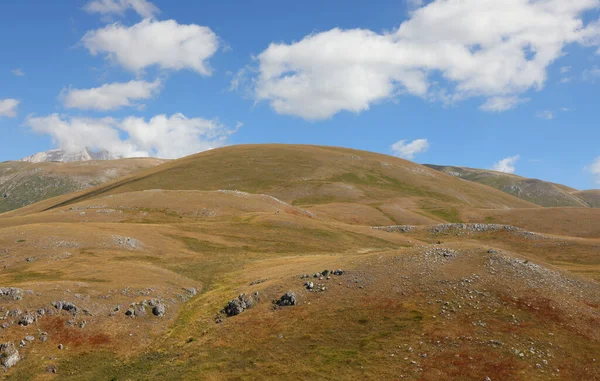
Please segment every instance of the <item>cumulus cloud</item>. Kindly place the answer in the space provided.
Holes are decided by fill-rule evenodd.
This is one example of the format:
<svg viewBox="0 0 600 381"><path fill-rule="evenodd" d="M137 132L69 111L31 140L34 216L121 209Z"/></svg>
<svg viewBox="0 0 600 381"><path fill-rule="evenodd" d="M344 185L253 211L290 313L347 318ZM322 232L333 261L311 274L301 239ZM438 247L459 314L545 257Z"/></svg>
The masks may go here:
<svg viewBox="0 0 600 381"><path fill-rule="evenodd" d="M598 157L590 166L586 168L595 178L597 184L600 184L600 157Z"/></svg>
<svg viewBox="0 0 600 381"><path fill-rule="evenodd" d="M18 68L16 69L14 69L11 71L13 75L21 77L26 75L24 73L22 70L23 69Z"/></svg>
<svg viewBox="0 0 600 381"><path fill-rule="evenodd" d="M489 98L484 104L483 103L480 107L481 110L491 112L501 112L513 109L520 104L525 103L530 100L526 98L520 98L516 96L509 96L507 97L501 96Z"/></svg>
<svg viewBox="0 0 600 381"><path fill-rule="evenodd" d="M153 82L139 81L132 80L126 83L119 83L105 84L97 88L87 89L66 89L60 94L65 108L74 108L86 110L93 110L102 111L115 110L123 107L140 106L134 102L140 100L146 100L152 98L159 90L161 84L159 80Z"/></svg>
<svg viewBox="0 0 600 381"><path fill-rule="evenodd" d="M215 54L219 45L218 37L210 28L193 24L189 25L182 25L173 20L159 21L146 19L130 27L116 23L97 30L87 32L82 39L83 46L87 48L92 55L105 54L107 58L119 64L128 70L138 72L150 66L157 66L162 69L178 70L185 69L191 69L202 75L210 75L211 71L206 61Z"/></svg>
<svg viewBox="0 0 600 381"><path fill-rule="evenodd" d="M0 99L0 116L9 117L15 117L17 114L17 108L20 102L18 100L8 98L10 99Z"/></svg>
<svg viewBox="0 0 600 381"><path fill-rule="evenodd" d="M68 152L77 152L86 148L94 150L107 150L115 154L127 157L144 157L148 156L164 158L177 158L225 145L228 137L236 130L229 129L215 120L208 120L201 118L188 118L181 114L173 114L172 116L158 115L147 121L143 118L129 117L121 120L113 118L86 118L68 117L55 114L43 117L29 116L26 121L26 125L39 134L50 135L54 143L62 149Z"/></svg>
<svg viewBox="0 0 600 381"><path fill-rule="evenodd" d="M496 171L513 174L516 170L516 164L519 160L520 159L520 155L515 155L517 156L508 157L501 160L494 164L491 169Z"/></svg>
<svg viewBox="0 0 600 381"><path fill-rule="evenodd" d="M544 110L542 111L538 111L535 116L541 119L551 120L555 118L553 111L551 110Z"/></svg>
<svg viewBox="0 0 600 381"><path fill-rule="evenodd" d="M150 18L160 13L160 10L152 3L146 0L91 0L82 8L89 13L97 13L104 16L111 15L117 15L122 17L128 9L132 9L143 18Z"/></svg>
<svg viewBox="0 0 600 381"><path fill-rule="evenodd" d="M410 160L414 158L416 154L423 153L427 151L429 147L429 143L427 139L418 139L411 142L407 143L407 140L401 140L395 143L391 146L391 150L395 156Z"/></svg>
<svg viewBox="0 0 600 381"><path fill-rule="evenodd" d="M253 81L253 92L257 101L267 101L278 114L296 115L310 120L327 119L342 111L358 113L369 109L373 104L403 94L410 94L428 99L448 99L459 100L477 96L487 99L484 110L497 111L503 107L490 107L489 102L498 104L498 100L515 100L527 90L543 88L547 77L547 68L563 54L563 48L570 43L593 44L593 35L600 34L600 30L582 21L583 14L599 5L600 0L484 0L436 0L410 13L410 19L391 32L379 33L363 29L342 30L338 28L309 35L295 43L273 43L257 57L258 72Z"/></svg>

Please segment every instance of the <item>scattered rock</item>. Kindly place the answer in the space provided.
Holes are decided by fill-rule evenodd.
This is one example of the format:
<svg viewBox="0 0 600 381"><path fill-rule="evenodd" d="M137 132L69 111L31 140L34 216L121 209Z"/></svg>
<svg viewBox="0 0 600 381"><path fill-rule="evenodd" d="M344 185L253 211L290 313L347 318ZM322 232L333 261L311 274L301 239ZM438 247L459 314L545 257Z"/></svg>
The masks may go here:
<svg viewBox="0 0 600 381"><path fill-rule="evenodd" d="M31 342L35 340L35 337L30 335L26 336L24 339L27 341Z"/></svg>
<svg viewBox="0 0 600 381"><path fill-rule="evenodd" d="M6 368L10 368L17 364L20 360L19 352L18 351L12 342L8 342L0 345L0 364Z"/></svg>
<svg viewBox="0 0 600 381"><path fill-rule="evenodd" d="M55 373L57 373L57 369L56 365L49 365L46 367L46 371L49 373L57 374Z"/></svg>
<svg viewBox="0 0 600 381"><path fill-rule="evenodd" d="M59 350L63 350L64 348L63 344L59 344L58 347Z"/></svg>
<svg viewBox="0 0 600 381"><path fill-rule="evenodd" d="M10 287L4 287L0 288L0 297L2 297L14 300L20 300L22 299L23 291L22 289Z"/></svg>
<svg viewBox="0 0 600 381"><path fill-rule="evenodd" d="M134 317L135 315L135 310L133 308L129 308L125 313L126 316Z"/></svg>

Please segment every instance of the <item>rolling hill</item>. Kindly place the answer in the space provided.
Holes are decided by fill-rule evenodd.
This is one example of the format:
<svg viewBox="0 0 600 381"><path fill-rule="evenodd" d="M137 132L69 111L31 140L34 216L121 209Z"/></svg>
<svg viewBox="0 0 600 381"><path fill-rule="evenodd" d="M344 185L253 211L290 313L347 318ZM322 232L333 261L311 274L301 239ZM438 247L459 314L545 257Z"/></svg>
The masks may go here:
<svg viewBox="0 0 600 381"><path fill-rule="evenodd" d="M590 203L575 189L562 185L535 179L526 178L512 174L510 174L488 170L451 166L445 166L426 164L425 166L451 175L462 179L487 185L535 204L546 207L598 207L598 202L593 201ZM589 191L591 195L596 193L596 191ZM590 200L595 200L594 196L590 196Z"/></svg>
<svg viewBox="0 0 600 381"><path fill-rule="evenodd" d="M599 379L600 368L595 354L600 352L600 212L597 208L544 208L489 187L389 156L343 148L290 145L247 145L221 148L166 163L87 189L49 199L0 215L0 350L7 380L174 379L182 380L259 379L308 380L404 379L411 380L496 380ZM566 216L571 220L570 230L553 222ZM517 227L502 224L504 220L522 224Z"/></svg>
<svg viewBox="0 0 600 381"><path fill-rule="evenodd" d="M65 163L53 162L46 162L36 163L12 161L0 163L0 213L16 209L49 198L54 197L92 187L114 179L134 173L140 170L155 166L165 162L164 160L148 158L125 159L106 161L82 161Z"/></svg>

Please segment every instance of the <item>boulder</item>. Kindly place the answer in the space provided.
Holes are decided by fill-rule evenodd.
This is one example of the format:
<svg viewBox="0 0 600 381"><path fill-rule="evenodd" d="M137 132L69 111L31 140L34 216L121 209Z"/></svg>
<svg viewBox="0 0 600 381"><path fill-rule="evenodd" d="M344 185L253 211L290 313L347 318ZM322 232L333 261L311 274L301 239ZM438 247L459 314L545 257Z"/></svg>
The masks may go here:
<svg viewBox="0 0 600 381"><path fill-rule="evenodd" d="M281 297L276 303L277 305L282 306L292 306L296 305L297 301L295 293L289 291Z"/></svg>
<svg viewBox="0 0 600 381"><path fill-rule="evenodd" d="M10 368L18 363L20 360L19 352L18 351L12 342L8 342L0 345L0 364L6 368Z"/></svg>
<svg viewBox="0 0 600 381"><path fill-rule="evenodd" d="M246 309L252 308L254 306L255 302L252 296L245 294L241 294L235 299L229 301L225 307L222 312L228 316L233 316L238 315Z"/></svg>
<svg viewBox="0 0 600 381"><path fill-rule="evenodd" d="M32 324L37 320L37 316L34 313L28 312L22 315L21 315L18 321L18 324L22 326L27 326Z"/></svg>
<svg viewBox="0 0 600 381"><path fill-rule="evenodd" d="M154 316L160 317L164 316L165 312L165 305L162 303L158 303L153 307L152 312Z"/></svg>

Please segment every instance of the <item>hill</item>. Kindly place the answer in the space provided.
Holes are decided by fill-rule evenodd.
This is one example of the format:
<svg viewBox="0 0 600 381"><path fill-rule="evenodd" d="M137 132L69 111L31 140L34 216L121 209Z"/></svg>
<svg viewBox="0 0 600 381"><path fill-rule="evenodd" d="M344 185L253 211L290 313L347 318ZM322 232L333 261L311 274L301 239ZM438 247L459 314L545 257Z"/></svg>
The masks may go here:
<svg viewBox="0 0 600 381"><path fill-rule="evenodd" d="M600 352L600 234L590 230L600 225L600 210L577 208L542 208L482 184L469 182L397 158L344 148L283 145L230 146L166 163L96 187L61 196L0 215L0 325L0 356L7 380L59 379L63 380L238 379L326 380L387 379L428 380L496 380L599 379L600 369L595 354ZM495 223L490 219L524 216L540 230L550 229L564 210L572 210L573 228L544 233ZM586 237L576 236L586 224ZM584 209L586 221L577 220ZM477 224L449 223L460 220Z"/></svg>
<svg viewBox="0 0 600 381"><path fill-rule="evenodd" d="M236 190L253 193L268 194L296 206L309 206L327 215L327 205L336 204L340 209L349 204L353 207L367 206L370 210L386 217L387 222L402 222L407 215L406 210L412 210L431 221L444 221L456 214L456 207L463 206L487 208L531 208L535 205L482 185L463 182L455 178L402 159L379 154L342 148L292 145L241 145L212 150L171 162L140 172L133 176L109 183L73 197L69 196L38 205L37 209L25 209L19 213L37 211L41 208L50 208L101 196L152 189L177 190Z"/></svg>
<svg viewBox="0 0 600 381"><path fill-rule="evenodd" d="M110 161L84 161L67 163L49 162L40 163L20 162L6 162L0 163L0 213L16 209L49 198L54 197L92 187L117 178L134 173L140 170L162 164L164 160L146 158L142 159L126 159Z"/></svg>
<svg viewBox="0 0 600 381"><path fill-rule="evenodd" d="M462 179L487 185L522 199L541 206L548 207L596 207L589 204L582 198L577 195L577 190L562 185L535 179L526 178L512 174L505 173L488 170L449 166L443 166L427 164L425 166L451 175Z"/></svg>

